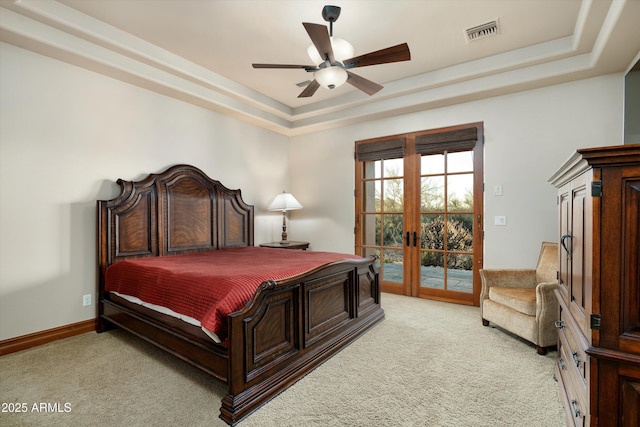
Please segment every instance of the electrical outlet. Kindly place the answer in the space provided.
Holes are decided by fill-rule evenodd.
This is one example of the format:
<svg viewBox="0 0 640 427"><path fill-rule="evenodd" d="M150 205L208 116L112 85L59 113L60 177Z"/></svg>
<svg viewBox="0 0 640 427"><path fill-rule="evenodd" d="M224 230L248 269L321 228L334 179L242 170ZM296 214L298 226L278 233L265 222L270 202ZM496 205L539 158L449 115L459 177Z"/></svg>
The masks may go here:
<svg viewBox="0 0 640 427"><path fill-rule="evenodd" d="M502 196L503 192L502 185L500 184L496 184L498 185L494 185L494 196Z"/></svg>
<svg viewBox="0 0 640 427"><path fill-rule="evenodd" d="M86 294L84 295L83 296L83 306L89 306L93 303L92 302L91 294Z"/></svg>

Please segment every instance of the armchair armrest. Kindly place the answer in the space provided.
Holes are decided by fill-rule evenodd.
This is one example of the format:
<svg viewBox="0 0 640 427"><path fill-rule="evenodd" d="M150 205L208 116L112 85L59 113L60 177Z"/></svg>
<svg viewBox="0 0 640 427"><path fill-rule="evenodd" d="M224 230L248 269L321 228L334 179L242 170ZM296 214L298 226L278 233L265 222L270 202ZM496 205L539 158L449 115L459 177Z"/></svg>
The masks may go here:
<svg viewBox="0 0 640 427"><path fill-rule="evenodd" d="M536 286L536 317L540 319L544 316L549 316L553 317L552 323L557 320L558 314L558 304L556 296L554 295L554 291L559 286L557 280L552 282L547 282L541 283Z"/></svg>
<svg viewBox="0 0 640 427"><path fill-rule="evenodd" d="M545 347L557 344L557 330L555 323L559 317L558 301L553 291L559 287L557 280L552 282L544 282L537 285L536 290L536 321L538 325L538 346Z"/></svg>

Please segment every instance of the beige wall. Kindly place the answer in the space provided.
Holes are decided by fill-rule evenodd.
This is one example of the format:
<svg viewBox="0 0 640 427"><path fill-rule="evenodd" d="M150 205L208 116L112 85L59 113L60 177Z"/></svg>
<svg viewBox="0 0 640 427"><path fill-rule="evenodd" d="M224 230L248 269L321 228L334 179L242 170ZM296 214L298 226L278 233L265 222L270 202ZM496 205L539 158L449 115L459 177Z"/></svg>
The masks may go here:
<svg viewBox="0 0 640 427"><path fill-rule="evenodd" d="M112 198L118 193L115 178L134 179L177 163L192 163L231 188L242 188L245 201L256 206L256 243L279 239L280 217L264 209L281 189L291 190L305 208L291 213L290 239L310 241L314 249L353 252L353 141L361 139L477 121L485 122L485 181L488 189L499 183L505 188L503 197L486 194L485 266L531 266L541 240L555 238L555 192L545 180L578 147L619 144L622 140L623 76L617 74L290 138L9 45L0 42L0 325L0 340L89 319L95 315L95 306L82 308L82 294L95 293L95 199ZM507 227L492 226L493 215L507 215Z"/></svg>

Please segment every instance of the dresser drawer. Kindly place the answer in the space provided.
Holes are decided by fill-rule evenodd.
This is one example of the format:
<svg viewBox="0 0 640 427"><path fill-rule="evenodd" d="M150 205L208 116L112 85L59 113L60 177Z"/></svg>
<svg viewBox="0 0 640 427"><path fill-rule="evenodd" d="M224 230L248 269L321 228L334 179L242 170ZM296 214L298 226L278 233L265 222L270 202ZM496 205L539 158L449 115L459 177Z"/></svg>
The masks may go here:
<svg viewBox="0 0 640 427"><path fill-rule="evenodd" d="M558 328L558 360L556 368L556 376L560 384L562 398L567 420L569 426L576 426L585 427L589 425L588 419L589 401L587 384L589 379L589 357L586 353L585 339L581 339L580 332L577 328L573 319L566 316L561 304L560 320L557 324Z"/></svg>
<svg viewBox="0 0 640 427"><path fill-rule="evenodd" d="M565 370L570 371L575 376L578 384L586 391L589 359L585 351L574 338L575 338L574 332L570 328L564 327L559 330L558 356L565 366Z"/></svg>
<svg viewBox="0 0 640 427"><path fill-rule="evenodd" d="M556 378L559 384L561 398L568 426L585 427L589 426L587 414L588 406L588 398L586 394L586 388L582 387L580 377L575 374L575 370L571 369L567 366L563 366L563 361L560 357L555 368Z"/></svg>
<svg viewBox="0 0 640 427"><path fill-rule="evenodd" d="M564 349L565 355L561 356L561 351L558 352L559 356L563 357L568 370L570 366L581 379L581 385L586 388L587 378L589 371L589 357L586 352L587 346L586 340L582 338L581 333L574 321L565 310L560 310L560 318L558 334L559 338L558 346Z"/></svg>

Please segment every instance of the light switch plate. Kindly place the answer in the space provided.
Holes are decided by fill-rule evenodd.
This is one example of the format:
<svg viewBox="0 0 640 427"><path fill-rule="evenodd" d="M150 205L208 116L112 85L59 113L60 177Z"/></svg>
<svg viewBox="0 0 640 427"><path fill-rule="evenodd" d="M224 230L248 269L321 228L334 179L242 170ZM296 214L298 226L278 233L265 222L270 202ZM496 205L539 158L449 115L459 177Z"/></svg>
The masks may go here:
<svg viewBox="0 0 640 427"><path fill-rule="evenodd" d="M494 219L494 224L497 226L506 226L506 216L495 216Z"/></svg>

